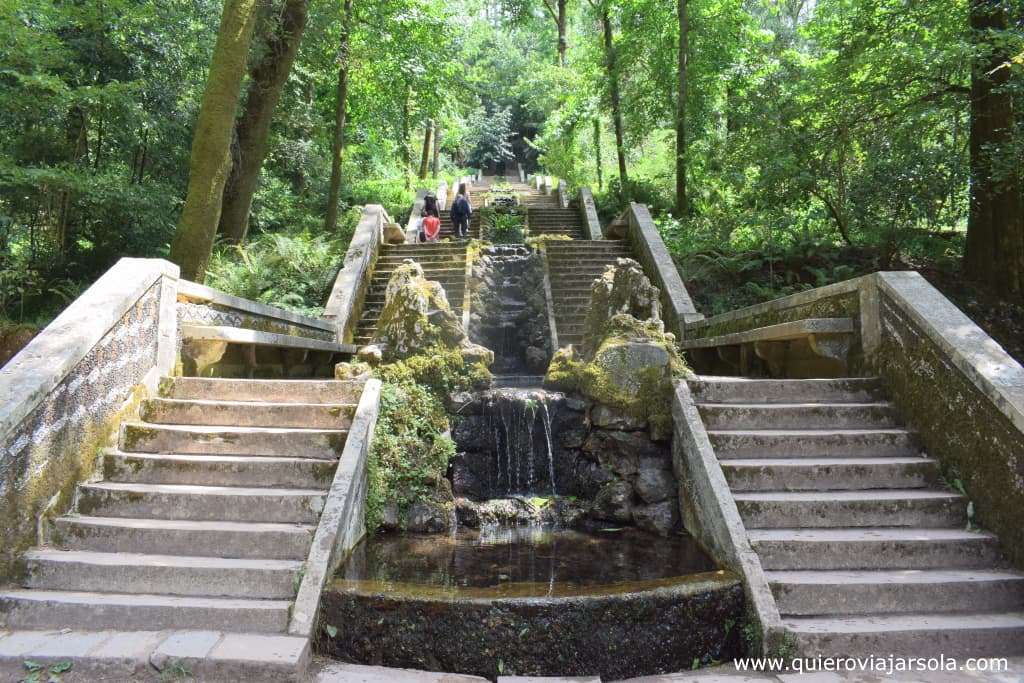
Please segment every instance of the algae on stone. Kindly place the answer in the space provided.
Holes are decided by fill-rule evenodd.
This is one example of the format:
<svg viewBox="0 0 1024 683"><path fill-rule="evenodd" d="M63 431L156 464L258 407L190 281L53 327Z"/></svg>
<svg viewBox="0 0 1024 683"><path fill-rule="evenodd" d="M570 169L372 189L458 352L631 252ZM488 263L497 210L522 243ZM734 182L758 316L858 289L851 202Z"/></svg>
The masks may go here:
<svg viewBox="0 0 1024 683"><path fill-rule="evenodd" d="M385 302L373 341L381 348L385 360L403 359L420 353L429 348L439 346L458 349L468 361L490 365L493 361L493 352L470 342L462 325L461 316L452 309L441 284L425 278L422 266L411 260L406 260L391 276L385 292Z"/></svg>
<svg viewBox="0 0 1024 683"><path fill-rule="evenodd" d="M665 332L658 302L658 290L651 285L638 263L630 259L620 259L593 283L583 342L579 348L573 346L557 351L545 376L545 386L565 391L578 391L597 405L591 410L591 419L608 428L631 429L650 427L652 439L667 439L671 432L671 401L673 381L686 372L686 367L677 349L674 335Z"/></svg>

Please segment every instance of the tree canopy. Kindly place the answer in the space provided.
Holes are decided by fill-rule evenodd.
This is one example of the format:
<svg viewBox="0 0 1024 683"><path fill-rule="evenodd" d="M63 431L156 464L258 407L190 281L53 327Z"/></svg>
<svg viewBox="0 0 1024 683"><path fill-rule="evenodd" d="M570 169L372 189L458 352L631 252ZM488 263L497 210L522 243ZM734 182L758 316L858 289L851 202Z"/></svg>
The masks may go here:
<svg viewBox="0 0 1024 683"><path fill-rule="evenodd" d="M631 200L648 203L688 280L709 268L737 273L768 269L769 277L745 288L759 299L848 275L855 255L859 267L928 266L962 272L1015 301L1024 300L1024 226L1021 170L1024 151L1024 4L1018 0L676 0L331 0L0 0L0 273L0 317L18 322L45 319L122 255L183 258L172 242L204 252L190 276L203 280L213 240L212 272L218 282L232 281L223 269L252 267L251 259L273 260L272 239L340 254L354 223L353 207L376 201L401 219L424 175L454 178L470 168L487 167L498 174L509 158L578 186L591 185L606 220ZM236 49L235 64L245 64L237 92L218 86L219 101L210 104L206 85L220 83L215 48ZM775 275L776 256L809 253L805 261L828 272ZM251 20L252 40L226 43L232 10ZM223 174L227 188L197 203L196 188ZM204 107L216 104L224 117L219 127L203 129ZM324 302L291 303L309 311ZM848 256L821 258L831 248Z"/></svg>

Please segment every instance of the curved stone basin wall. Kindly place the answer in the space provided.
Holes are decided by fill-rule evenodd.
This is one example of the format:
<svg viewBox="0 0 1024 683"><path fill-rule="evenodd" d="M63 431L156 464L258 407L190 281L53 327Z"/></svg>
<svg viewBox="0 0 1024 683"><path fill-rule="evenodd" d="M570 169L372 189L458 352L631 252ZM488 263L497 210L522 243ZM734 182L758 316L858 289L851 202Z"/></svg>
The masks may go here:
<svg viewBox="0 0 1024 683"><path fill-rule="evenodd" d="M561 531L537 531L538 537L524 539L455 539L439 536L376 538L358 547L349 563L322 595L321 622L338 630L318 645L324 653L349 662L480 675L599 675L608 680L690 669L696 659L704 664L733 658L739 651L744 599L739 579L729 572L714 570L711 561L686 537L660 539L628 528L603 535Z"/></svg>

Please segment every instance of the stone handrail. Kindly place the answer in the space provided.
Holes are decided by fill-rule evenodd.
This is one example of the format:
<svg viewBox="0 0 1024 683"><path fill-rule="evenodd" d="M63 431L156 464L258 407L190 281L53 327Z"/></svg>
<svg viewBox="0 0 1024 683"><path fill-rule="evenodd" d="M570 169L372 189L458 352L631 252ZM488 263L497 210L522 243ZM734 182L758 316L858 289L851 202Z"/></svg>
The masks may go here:
<svg viewBox="0 0 1024 683"><path fill-rule="evenodd" d="M180 323L223 326L256 329L267 332L324 340L334 340L334 325L331 321L304 315L274 306L241 298L201 284L179 279L177 288L178 318Z"/></svg>
<svg viewBox="0 0 1024 683"><path fill-rule="evenodd" d="M321 593L327 582L365 533L365 505L367 489L366 465L379 412L381 385L380 380L370 379L365 384L312 542L291 616L288 634L308 638L313 636Z"/></svg>
<svg viewBox="0 0 1024 683"><path fill-rule="evenodd" d="M367 205L357 226L332 289L331 295L325 308L324 318L333 323L336 339L342 343L351 342L361 313L362 303L372 275L372 271L383 239L383 226L391 220L381 205Z"/></svg>
<svg viewBox="0 0 1024 683"><path fill-rule="evenodd" d="M437 203L439 211L447 210L447 203L449 186L447 181L442 179L438 183L436 190Z"/></svg>
<svg viewBox="0 0 1024 683"><path fill-rule="evenodd" d="M683 339L690 323L701 320L703 316L696 309L677 270L676 266L655 225L646 206L631 201L630 207L619 221L626 228L626 237L632 246L635 257L639 260L648 276L661 292L663 312L667 330L676 335L677 339Z"/></svg>
<svg viewBox="0 0 1024 683"><path fill-rule="evenodd" d="M6 574L18 552L43 539L37 539L37 518L60 514L69 507L76 483L93 473L98 451L112 437L122 416L133 414L142 396L155 391L160 377L172 373L176 355L175 297L179 271L176 265L157 259L122 258L104 274L0 370L0 550L0 574Z"/></svg>
<svg viewBox="0 0 1024 683"><path fill-rule="evenodd" d="M413 204L412 204L405 228L406 239L406 243L415 243L418 239L418 222L421 217L425 202L425 198L428 192L428 189L419 189L416 192Z"/></svg>
<svg viewBox="0 0 1024 683"><path fill-rule="evenodd" d="M579 192L579 208L583 221L585 236L591 240L598 240L603 239L603 235L598 214L597 215L596 204L592 192L589 187L582 187Z"/></svg>
<svg viewBox="0 0 1024 683"><path fill-rule="evenodd" d="M517 162L518 173L520 182L525 184L527 180L527 175L525 169L521 162Z"/></svg>
<svg viewBox="0 0 1024 683"><path fill-rule="evenodd" d="M890 397L921 439L927 453L939 460L945 471L955 471L974 503L978 523L999 535L1003 549L1019 568L1024 565L1024 367L915 271L880 272L718 315L686 325L686 338L703 338L812 317L850 317L859 338L857 370L877 374Z"/></svg>
<svg viewBox="0 0 1024 683"><path fill-rule="evenodd" d="M784 632L779 612L759 559L751 545L743 522L686 381L676 381L672 405L673 423L672 453L674 471L685 492L680 498L684 527L715 559L741 576L746 594L761 635L759 646L763 655L781 645Z"/></svg>

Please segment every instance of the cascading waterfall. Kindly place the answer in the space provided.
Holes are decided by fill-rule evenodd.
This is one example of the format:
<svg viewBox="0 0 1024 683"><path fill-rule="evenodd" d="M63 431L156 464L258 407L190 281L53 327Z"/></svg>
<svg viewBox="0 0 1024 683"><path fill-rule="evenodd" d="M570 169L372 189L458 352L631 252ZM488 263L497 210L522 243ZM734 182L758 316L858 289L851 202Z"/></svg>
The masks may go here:
<svg viewBox="0 0 1024 683"><path fill-rule="evenodd" d="M485 392L484 409L488 417L489 431L493 440L493 465L491 478L491 495L516 495L535 494L554 495L558 493L555 470L555 456L552 438L552 412L555 405L564 399L563 394L537 389L499 389Z"/></svg>
<svg viewBox="0 0 1024 683"><path fill-rule="evenodd" d="M552 496L556 493L557 486L555 476L554 457L551 439L551 421L550 414L547 403L542 403L544 415L544 425L547 449L549 470L549 474Z"/></svg>

